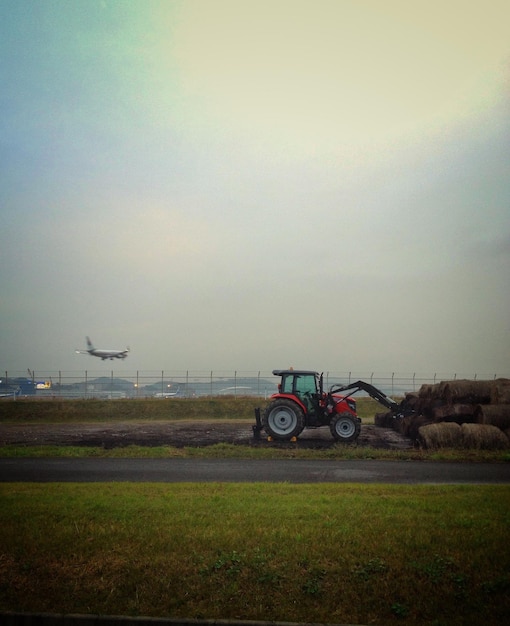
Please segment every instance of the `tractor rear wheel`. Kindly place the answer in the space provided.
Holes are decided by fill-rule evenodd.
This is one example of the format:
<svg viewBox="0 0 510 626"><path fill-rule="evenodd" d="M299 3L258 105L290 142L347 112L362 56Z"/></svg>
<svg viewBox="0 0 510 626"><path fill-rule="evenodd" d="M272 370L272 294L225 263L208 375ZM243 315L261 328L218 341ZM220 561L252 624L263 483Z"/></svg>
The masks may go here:
<svg viewBox="0 0 510 626"><path fill-rule="evenodd" d="M284 399L276 399L269 404L265 410L262 420L262 424L267 434L273 438L279 440L289 440L299 435L305 427L305 416L301 407L296 403L290 400Z"/></svg>
<svg viewBox="0 0 510 626"><path fill-rule="evenodd" d="M359 419L347 412L343 412L334 416L330 422L330 430L332 435L337 441L346 442L351 442L356 440L360 433L361 428Z"/></svg>

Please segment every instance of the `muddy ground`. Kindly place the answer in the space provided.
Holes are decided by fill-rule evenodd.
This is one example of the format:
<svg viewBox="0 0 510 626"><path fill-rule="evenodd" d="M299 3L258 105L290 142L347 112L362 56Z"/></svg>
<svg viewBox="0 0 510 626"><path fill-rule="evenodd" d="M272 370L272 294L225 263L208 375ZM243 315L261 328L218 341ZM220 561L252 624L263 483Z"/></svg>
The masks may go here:
<svg viewBox="0 0 510 626"><path fill-rule="evenodd" d="M316 429L305 429L296 443L268 442L263 431L258 440L254 438L251 424L246 422L194 422L127 422L64 424L0 424L0 445L12 444L23 445L53 445L94 446L108 449L133 445L149 446L202 447L220 443L257 446L291 447L326 449L336 444L327 427ZM360 446L389 449L408 449L413 447L413 441L390 429L371 425L362 425L361 433L356 443Z"/></svg>

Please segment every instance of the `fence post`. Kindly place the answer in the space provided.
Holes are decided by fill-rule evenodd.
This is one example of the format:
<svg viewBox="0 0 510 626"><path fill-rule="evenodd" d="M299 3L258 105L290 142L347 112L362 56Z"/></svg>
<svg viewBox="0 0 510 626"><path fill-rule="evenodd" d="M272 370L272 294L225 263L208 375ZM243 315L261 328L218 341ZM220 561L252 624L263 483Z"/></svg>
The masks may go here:
<svg viewBox="0 0 510 626"><path fill-rule="evenodd" d="M8 372L6 369L5 374L5 381L7 386L9 385L8 376ZM15 391L13 395L13 399L15 402L16 398L15 395L16 397Z"/></svg>
<svg viewBox="0 0 510 626"><path fill-rule="evenodd" d="M237 397L237 370L235 370L234 375L234 394L235 400Z"/></svg>
<svg viewBox="0 0 510 626"><path fill-rule="evenodd" d="M213 394L213 372L211 369L210 376L210 395L212 398Z"/></svg>
<svg viewBox="0 0 510 626"><path fill-rule="evenodd" d="M394 371L392 374L392 395L394 395Z"/></svg>

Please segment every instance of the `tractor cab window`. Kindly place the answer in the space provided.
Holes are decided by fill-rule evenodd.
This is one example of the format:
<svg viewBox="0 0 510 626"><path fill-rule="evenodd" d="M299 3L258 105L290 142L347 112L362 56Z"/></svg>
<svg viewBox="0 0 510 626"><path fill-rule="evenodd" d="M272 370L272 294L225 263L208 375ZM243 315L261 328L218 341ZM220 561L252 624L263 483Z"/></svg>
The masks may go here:
<svg viewBox="0 0 510 626"><path fill-rule="evenodd" d="M294 394L301 397L306 394L318 394L318 384L315 375L311 374L289 374L282 376L281 384L279 388L280 393L289 394Z"/></svg>
<svg viewBox="0 0 510 626"><path fill-rule="evenodd" d="M280 388L279 392L286 394L292 394L293 392L293 382L294 376L283 376L281 382Z"/></svg>
<svg viewBox="0 0 510 626"><path fill-rule="evenodd" d="M315 376L311 375L295 375L295 393L298 395L302 395L308 393L313 394L317 394L317 384Z"/></svg>

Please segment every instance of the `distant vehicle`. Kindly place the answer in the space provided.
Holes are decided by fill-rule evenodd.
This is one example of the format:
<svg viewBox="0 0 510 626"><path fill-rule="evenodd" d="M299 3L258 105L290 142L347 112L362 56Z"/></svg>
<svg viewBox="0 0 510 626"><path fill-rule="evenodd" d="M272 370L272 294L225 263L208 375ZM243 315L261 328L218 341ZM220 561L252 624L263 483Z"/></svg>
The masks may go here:
<svg viewBox="0 0 510 626"><path fill-rule="evenodd" d="M0 391L0 398L16 398L20 393L20 389L19 387L16 389L11 390L13 391Z"/></svg>
<svg viewBox="0 0 510 626"><path fill-rule="evenodd" d="M89 337L86 337L86 341L88 348L87 350L82 350L76 349L76 353L85 354L89 354L96 357L101 358L102 360L111 359L109 360L120 359L125 359L128 355L130 348L128 347L124 350L117 350L95 349Z"/></svg>
<svg viewBox="0 0 510 626"><path fill-rule="evenodd" d="M156 398L172 398L183 397L183 392L180 386L174 391L170 391L168 390L164 392L160 392L154 393L153 397ZM168 385L169 388L172 385Z"/></svg>
<svg viewBox="0 0 510 626"><path fill-rule="evenodd" d="M34 395L35 393L35 386L32 380L22 377L18 377L16 378L4 378L0 379L0 398L14 398L23 396Z"/></svg>

